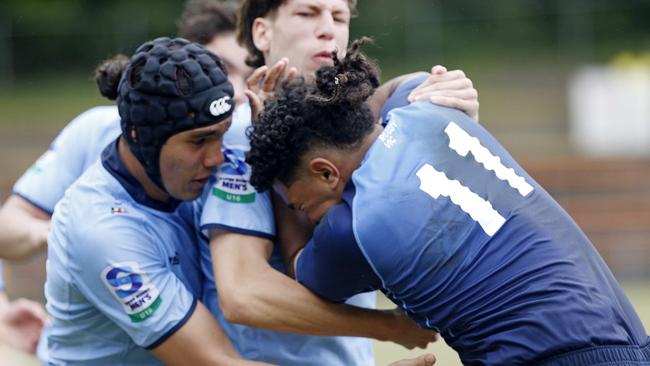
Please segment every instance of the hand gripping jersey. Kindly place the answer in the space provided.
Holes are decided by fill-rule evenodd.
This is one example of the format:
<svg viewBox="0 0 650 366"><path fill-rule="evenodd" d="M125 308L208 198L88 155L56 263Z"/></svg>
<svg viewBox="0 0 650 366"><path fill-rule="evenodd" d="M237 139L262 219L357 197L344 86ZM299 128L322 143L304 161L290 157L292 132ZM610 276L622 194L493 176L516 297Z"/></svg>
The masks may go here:
<svg viewBox="0 0 650 366"><path fill-rule="evenodd" d="M353 174L352 227L358 247L380 281L382 290L422 326L440 331L447 343L459 352L463 363L471 365L528 365L557 355L590 347L626 345L611 353L616 361L649 357L648 337L638 317L613 276L590 242L561 207L524 171L488 132L461 112L427 103L417 103L391 112L386 128L367 153L361 165Z"/></svg>
<svg viewBox="0 0 650 366"><path fill-rule="evenodd" d="M245 131L251 126L250 106L246 103L235 110L231 127L224 136L224 150L225 162L218 170L216 178L203 194L204 204L201 221L201 229L207 236L207 229L214 228L271 239L275 238L275 225L269 193L257 193L249 182L250 168L244 159L245 153L251 148ZM201 245L201 265L206 277L204 289L204 303L217 318L234 345L243 357L282 365L324 365L341 366L374 364L371 340L357 337L318 337L276 332L228 323L223 316L218 306L217 294L213 276L211 256L208 245ZM357 296L348 302L354 305L374 308L376 295L372 293ZM284 272L283 260L276 245L269 263L279 271Z"/></svg>
<svg viewBox="0 0 650 366"><path fill-rule="evenodd" d="M57 204L48 241L47 279L45 289L48 312L51 318L51 326L46 330L49 354L45 364L52 365L156 365L162 364L147 350L157 346L182 326L192 314L201 295L201 274L199 266L197 246L197 233L192 202L162 204L148 199L139 185L122 164L117 151L117 142L106 147L101 160L94 164L67 191L63 199Z"/></svg>

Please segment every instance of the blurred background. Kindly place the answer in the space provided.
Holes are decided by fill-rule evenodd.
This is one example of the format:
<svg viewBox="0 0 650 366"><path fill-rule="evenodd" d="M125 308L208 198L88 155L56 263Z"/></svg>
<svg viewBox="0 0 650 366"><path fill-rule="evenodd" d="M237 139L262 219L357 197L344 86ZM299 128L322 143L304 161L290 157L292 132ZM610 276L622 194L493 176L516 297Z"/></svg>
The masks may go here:
<svg viewBox="0 0 650 366"><path fill-rule="evenodd" d="M359 0L359 17L352 21L352 38L368 34L377 42L366 51L381 64L384 80L401 73L428 69L436 63L465 70L479 92L480 120L530 173L566 208L594 243L626 289L648 330L650 325L650 0L371 0ZM182 0L153 1L99 0L1 0L0 5L0 200L5 201L15 180L42 153L65 123L84 110L99 104L110 104L99 96L91 76L97 62L119 52L129 54L146 39L175 33L175 21L184 5ZM5 267L8 295L43 300L44 256L22 263L8 263ZM378 365L412 353L378 343ZM436 345L440 365L457 365L457 358L442 345Z"/></svg>

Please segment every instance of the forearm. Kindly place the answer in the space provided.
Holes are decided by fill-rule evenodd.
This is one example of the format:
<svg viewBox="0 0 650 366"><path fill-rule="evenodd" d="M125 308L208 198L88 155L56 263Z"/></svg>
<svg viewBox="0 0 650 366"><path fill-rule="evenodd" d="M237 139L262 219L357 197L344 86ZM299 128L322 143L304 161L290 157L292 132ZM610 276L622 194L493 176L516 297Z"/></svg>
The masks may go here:
<svg viewBox="0 0 650 366"><path fill-rule="evenodd" d="M323 300L295 281L272 268L267 261L270 248L260 249L262 242L253 243L262 239L229 233L219 235L211 240L212 257L221 308L227 320L236 323L279 331L313 335L331 336L336 335L369 337L381 340L388 340L392 330L396 327L397 318L393 312L364 309L342 304L333 304ZM246 244L245 240L254 241Z"/></svg>
<svg viewBox="0 0 650 366"><path fill-rule="evenodd" d="M152 350L155 356L159 358L165 365L178 366L216 366L220 365L229 366L240 366L269 365L265 363L245 360L236 352L229 340L214 318L203 305L199 304L187 323L185 324L163 343Z"/></svg>
<svg viewBox="0 0 650 366"><path fill-rule="evenodd" d="M31 205L21 198L16 196L11 196L0 209L0 257L8 259L17 260L24 259L39 252L45 248L47 240L47 234L49 230L50 220L49 215L41 210Z"/></svg>
<svg viewBox="0 0 650 366"><path fill-rule="evenodd" d="M390 312L358 308L344 304L333 304L323 300L295 281L272 268L269 267L260 272L259 278L240 279L238 288L233 290L238 291L242 299L238 303L238 313L234 320L239 323L273 330L312 335L331 336L336 335L368 337L387 341L386 335L390 332L390 326L393 316Z"/></svg>

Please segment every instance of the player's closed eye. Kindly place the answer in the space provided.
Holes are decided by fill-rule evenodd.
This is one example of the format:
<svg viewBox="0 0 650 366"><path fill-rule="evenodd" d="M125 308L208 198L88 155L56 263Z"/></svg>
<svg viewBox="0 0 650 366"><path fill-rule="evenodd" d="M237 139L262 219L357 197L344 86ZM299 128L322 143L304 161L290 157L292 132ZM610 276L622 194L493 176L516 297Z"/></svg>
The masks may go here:
<svg viewBox="0 0 650 366"><path fill-rule="evenodd" d="M334 21L338 23L347 24L349 23L349 18L345 16L341 15L339 16L335 15L334 17Z"/></svg>

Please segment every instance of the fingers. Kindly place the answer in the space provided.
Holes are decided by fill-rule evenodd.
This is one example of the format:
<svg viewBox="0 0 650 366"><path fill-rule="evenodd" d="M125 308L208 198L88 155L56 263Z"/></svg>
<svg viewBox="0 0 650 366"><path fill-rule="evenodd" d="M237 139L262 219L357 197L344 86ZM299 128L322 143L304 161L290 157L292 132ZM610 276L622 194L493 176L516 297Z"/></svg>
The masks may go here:
<svg viewBox="0 0 650 366"><path fill-rule="evenodd" d="M478 101L478 94L476 90L472 88L473 89L447 89L439 90L431 89L425 90L419 93L412 95L411 102L414 102L428 100L432 97L437 96L461 99L471 101Z"/></svg>
<svg viewBox="0 0 650 366"><path fill-rule="evenodd" d="M255 120L263 110L265 101L273 96L276 90L284 80L294 80L298 75L298 70L294 67L288 68L288 58L283 58L270 69L265 66L256 69L246 81L248 88L244 93L248 98L252 109L253 120Z"/></svg>
<svg viewBox="0 0 650 366"><path fill-rule="evenodd" d="M432 69L432 72L426 80L415 89L416 90L423 88L443 82L457 80L461 80L465 79L471 85L472 83L470 79L466 77L465 73L461 70L453 70L447 72L445 68L441 66L439 69L437 66Z"/></svg>
<svg viewBox="0 0 650 366"><path fill-rule="evenodd" d="M395 362L388 366L431 366L435 364L436 360L435 356L432 354L425 354L418 357L411 359L406 359Z"/></svg>
<svg viewBox="0 0 650 366"><path fill-rule="evenodd" d="M471 93L475 93L473 97L477 97L477 93L472 84L471 80L465 78L463 79L456 79L452 80L438 81L434 83L427 83L426 81L413 90L409 96L409 101L414 100L422 94L434 92L439 91L462 90L471 91Z"/></svg>
<svg viewBox="0 0 650 366"><path fill-rule="evenodd" d="M264 106L263 107L263 102L259 96L256 93L249 89L248 89L244 91L244 93L248 99L251 107L252 120L255 121L259 115L263 110Z"/></svg>
<svg viewBox="0 0 650 366"><path fill-rule="evenodd" d="M289 81L294 80L298 75L298 71L296 67L291 67L289 70L289 71L286 78Z"/></svg>
<svg viewBox="0 0 650 366"><path fill-rule="evenodd" d="M436 360L436 359L435 355L431 354L426 354L420 356L415 359L415 361L414 365L419 366L430 366L435 364Z"/></svg>
<svg viewBox="0 0 650 366"><path fill-rule="evenodd" d="M41 304L37 302L22 298L21 298L13 302L16 306L28 313L35 318L44 324L48 321L48 316L45 310Z"/></svg>
<svg viewBox="0 0 650 366"><path fill-rule="evenodd" d="M462 111L474 120L477 121L479 120L479 102L476 100L469 100L443 96L431 96L429 99L430 102L439 105L452 108L458 109Z"/></svg>
<svg viewBox="0 0 650 366"><path fill-rule="evenodd" d="M277 86L281 80L283 80L286 69L288 65L288 58L283 58L275 64L267 74L263 82L262 86L262 90L266 92L271 92L276 90Z"/></svg>
<svg viewBox="0 0 650 366"><path fill-rule="evenodd" d="M268 69L268 67L267 66L261 66L253 71L253 73L248 77L246 81L247 85L247 88L255 91L259 90L261 79L262 81L265 76Z"/></svg>
<svg viewBox="0 0 650 366"><path fill-rule="evenodd" d="M437 65L433 67L432 66L431 73L434 74L440 75L447 72L447 68L441 65Z"/></svg>

